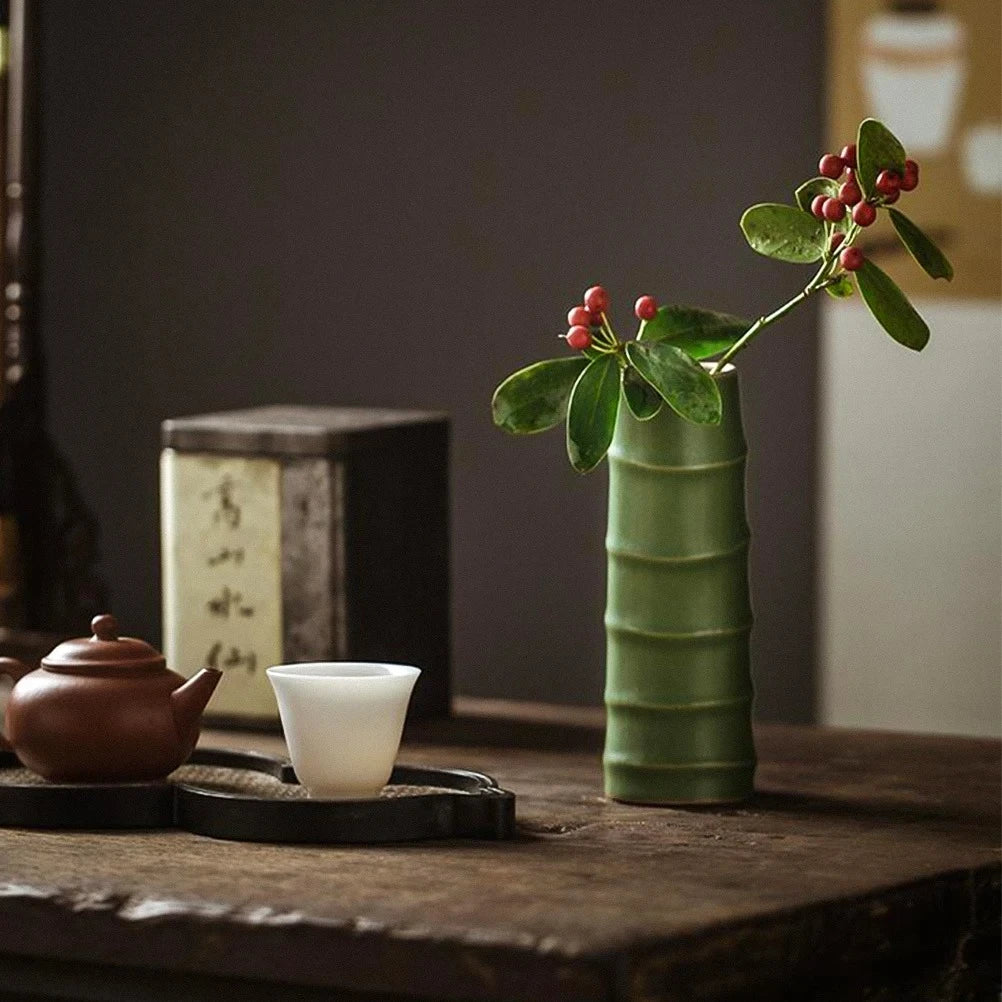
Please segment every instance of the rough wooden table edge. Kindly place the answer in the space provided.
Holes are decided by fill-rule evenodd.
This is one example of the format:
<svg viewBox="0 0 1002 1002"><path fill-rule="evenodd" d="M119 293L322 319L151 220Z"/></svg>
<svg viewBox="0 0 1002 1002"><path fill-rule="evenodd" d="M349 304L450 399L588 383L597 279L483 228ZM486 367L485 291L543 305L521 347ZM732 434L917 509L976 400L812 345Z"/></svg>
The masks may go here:
<svg viewBox="0 0 1002 1002"><path fill-rule="evenodd" d="M265 982L409 995L415 986L394 977L394 971L435 966L442 980L414 998L468 999L471 976L480 981L478 997L535 1002L544 991L549 1001L668 999L680 983L713 999L726 993L734 950L763 956L761 991L804 983L856 964L870 964L876 954L886 967L906 966L922 953L923 925L951 921L957 952L970 937L993 936L999 925L1002 866L989 864L774 913L752 915L706 930L694 930L597 951L565 949L551 942L523 937L487 939L474 934L428 938L420 927L388 927L360 918L338 922L294 912L279 912L268 908L234 909L211 904L17 885L0 885L0 942L9 953L20 956L139 967L148 971L259 979ZM354 967L303 971L304 937L322 955L349 941ZM819 911L837 917L836 928L813 920ZM134 965L136 956L161 956L166 963Z"/></svg>
<svg viewBox="0 0 1002 1002"><path fill-rule="evenodd" d="M915 962L922 949L924 923L940 926L948 952L936 960L945 976L961 978L964 944L992 936L1000 921L1002 867L996 860L873 888L860 895L837 896L784 910L758 911L708 929L695 927L639 941L629 936L596 950L577 944L518 934L443 934L426 928L382 925L362 917L332 920L296 911L223 906L210 901L180 900L51 886L0 884L0 949L12 956L117 966L156 975L253 978L272 985L285 984L414 998L536 1000L545 993L548 1002L603 1000L664 1000L676 998L679 985L713 999L729 997L735 952L765 957L760 992L775 991L857 965L872 965L875 957L890 971ZM579 733L601 734L601 709L551 707L460 699L456 709L469 717L526 721L534 727L561 724ZM409 979L419 969L436 971L435 980L416 987ZM337 950L342 958L336 966L322 963ZM304 956L319 961L307 971ZM971 739L998 748L992 739ZM784 725L766 725L777 734Z"/></svg>

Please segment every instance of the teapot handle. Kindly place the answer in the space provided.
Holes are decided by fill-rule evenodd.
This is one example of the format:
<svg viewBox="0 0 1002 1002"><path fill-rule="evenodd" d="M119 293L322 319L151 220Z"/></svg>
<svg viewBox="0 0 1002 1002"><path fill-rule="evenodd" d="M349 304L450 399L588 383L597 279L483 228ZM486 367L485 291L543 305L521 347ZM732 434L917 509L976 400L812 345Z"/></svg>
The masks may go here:
<svg viewBox="0 0 1002 1002"><path fill-rule="evenodd" d="M0 678L6 676L11 678L15 684L23 677L34 669L15 659L6 657L0 657ZM13 751L12 745L6 739L3 732L4 714L6 707L6 700L0 706L0 751Z"/></svg>

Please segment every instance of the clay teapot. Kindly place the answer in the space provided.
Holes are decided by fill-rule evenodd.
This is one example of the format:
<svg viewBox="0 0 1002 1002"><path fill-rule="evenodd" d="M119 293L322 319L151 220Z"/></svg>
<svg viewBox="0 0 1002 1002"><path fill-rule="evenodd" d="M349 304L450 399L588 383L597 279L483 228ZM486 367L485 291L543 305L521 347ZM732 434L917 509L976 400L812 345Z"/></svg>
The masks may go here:
<svg viewBox="0 0 1002 1002"><path fill-rule="evenodd" d="M44 658L36 671L13 659L0 658L0 676L9 675L15 682L7 703L4 732L0 736L0 748L12 749L24 765L50 781L91 783L145 781L163 778L188 758L197 740L201 715L222 674L218 670L205 667L188 681L166 667L164 656L142 640L118 636L118 625L113 615L97 615L92 622L93 637L65 641Z"/></svg>

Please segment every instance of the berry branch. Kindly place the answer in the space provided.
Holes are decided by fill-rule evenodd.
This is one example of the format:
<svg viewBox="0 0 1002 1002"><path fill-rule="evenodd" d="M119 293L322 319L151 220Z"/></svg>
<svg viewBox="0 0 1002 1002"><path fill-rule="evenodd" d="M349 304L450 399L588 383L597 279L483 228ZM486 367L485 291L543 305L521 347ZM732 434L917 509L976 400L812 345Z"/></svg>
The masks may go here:
<svg viewBox="0 0 1002 1002"><path fill-rule="evenodd" d="M790 263L818 265L814 276L791 300L752 323L729 314L677 305L659 306L653 296L640 296L633 307L640 326L631 341L618 338L609 319L610 298L603 286L591 286L567 315L568 330L560 335L577 354L535 363L510 375L497 389L491 405L495 424L515 434L532 434L567 421L567 449L573 468L586 473L605 457L619 419L653 420L666 406L689 422L713 425L721 421L722 403L715 377L754 339L820 289L839 299L853 293L853 280L871 314L892 338L916 352L928 342L929 328L891 278L865 256L856 241L884 210L908 252L930 277L952 279L953 267L933 242L905 215L893 207L902 193L914 190L919 180L919 165L906 157L900 142L880 123L870 118L860 124L857 142L820 158L817 175L795 191L795 206L768 202L750 207L741 218L741 227L750 246L765 256Z"/></svg>
<svg viewBox="0 0 1002 1002"><path fill-rule="evenodd" d="M814 196L810 203L810 213L823 223L827 243L819 270L801 292L775 311L758 319L741 338L722 354L713 370L714 375L719 374L725 366L767 327L780 319L815 292L833 286L861 268L865 260L863 252L853 243L865 228L873 224L877 217L877 209L897 202L901 191L913 191L918 185L918 164L909 158L904 161L904 170L900 175L894 170L884 169L876 176L872 196L865 198L856 177L857 163L857 145L849 143L839 154L827 153L819 159L819 181L825 179L838 185L835 195L820 193ZM846 219L851 220L845 229L840 228Z"/></svg>

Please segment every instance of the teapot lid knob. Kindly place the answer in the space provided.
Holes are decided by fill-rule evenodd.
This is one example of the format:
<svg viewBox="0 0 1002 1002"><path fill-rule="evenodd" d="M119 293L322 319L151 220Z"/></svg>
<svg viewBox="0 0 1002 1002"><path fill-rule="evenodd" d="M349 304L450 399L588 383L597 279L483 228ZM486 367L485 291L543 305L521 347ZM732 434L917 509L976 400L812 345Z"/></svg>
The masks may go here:
<svg viewBox="0 0 1002 1002"><path fill-rule="evenodd" d="M112 641L118 639L118 624L116 618L110 614L102 614L94 617L91 622L91 628L94 635L97 639L104 641Z"/></svg>
<svg viewBox="0 0 1002 1002"><path fill-rule="evenodd" d="M107 673L120 670L133 673L143 670L161 670L165 668L165 659L161 653L142 640L120 635L117 618L110 614L103 614L94 617L91 621L92 636L64 641L42 659L41 666L48 670L73 674L92 669Z"/></svg>

